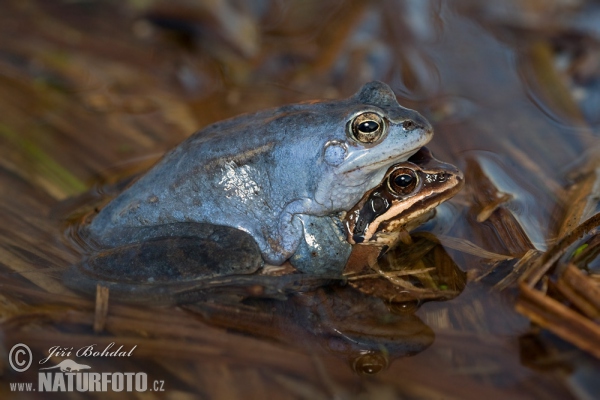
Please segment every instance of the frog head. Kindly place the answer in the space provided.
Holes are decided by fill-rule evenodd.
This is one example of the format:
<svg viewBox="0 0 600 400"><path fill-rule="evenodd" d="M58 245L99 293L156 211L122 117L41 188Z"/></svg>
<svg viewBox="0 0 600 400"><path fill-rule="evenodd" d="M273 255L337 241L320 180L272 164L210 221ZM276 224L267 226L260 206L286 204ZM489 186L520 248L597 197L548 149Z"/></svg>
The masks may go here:
<svg viewBox="0 0 600 400"><path fill-rule="evenodd" d="M348 235L347 239L352 244L360 243L369 244L387 244L387 236L400 229L416 222L413 228L426 221L421 219L443 202L451 198L460 191L464 183L464 178L462 172L452 165L435 159L429 150L423 147L407 161L396 164L387 171L382 182L366 194L345 216L344 223Z"/></svg>
<svg viewBox="0 0 600 400"><path fill-rule="evenodd" d="M324 143L322 158L329 171L323 175L315 194L315 199L321 204L330 204L333 209L346 210L353 206L365 192L380 182L390 166L407 159L428 142L433 137L433 129L430 123L416 111L400 106L392 89L382 82L374 81L364 85L346 104L346 112L342 117L343 132L339 132L337 137Z"/></svg>

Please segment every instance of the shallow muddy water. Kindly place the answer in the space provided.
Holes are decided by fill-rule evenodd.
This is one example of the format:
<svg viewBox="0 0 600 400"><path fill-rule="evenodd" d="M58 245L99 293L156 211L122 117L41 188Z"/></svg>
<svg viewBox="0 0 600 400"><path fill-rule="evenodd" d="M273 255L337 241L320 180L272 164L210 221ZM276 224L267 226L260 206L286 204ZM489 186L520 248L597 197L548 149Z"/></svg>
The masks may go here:
<svg viewBox="0 0 600 400"><path fill-rule="evenodd" d="M10 383L38 383L38 370L68 357L96 372L144 372L157 398L484 398L594 398L600 367L592 346L578 346L532 324L531 319L516 311L521 270L598 210L598 104L600 97L600 8L592 2L482 1L263 1L171 2L149 1L14 1L6 1L0 16L0 335L0 397L5 398L44 398L44 394L17 392ZM348 279L345 285L320 280L291 278L277 281L219 280L192 302L179 305L124 304L108 299L108 305L64 286L61 273L81 259L81 244L71 240L68 225L122 188L122 180L147 170L161 155L204 125L245 112L306 100L346 98L371 79L388 83L404 106L416 109L432 123L436 133L428 146L438 159L457 165L466 175L465 189L438 209L437 217L414 233L412 246L402 244L379 262L385 272L424 267L429 271L396 281L409 300L390 304ZM597 226L588 224L586 244L566 253L575 260L587 248L589 275L597 281ZM15 371L11 349L20 342L32 350L33 366L25 372ZM107 354L123 345L124 355L82 357L75 352L93 344L99 352L114 342ZM112 391L69 393L71 397L133 398L133 394ZM266 288L272 298L238 299ZM598 323L590 316L589 330L593 342Z"/></svg>

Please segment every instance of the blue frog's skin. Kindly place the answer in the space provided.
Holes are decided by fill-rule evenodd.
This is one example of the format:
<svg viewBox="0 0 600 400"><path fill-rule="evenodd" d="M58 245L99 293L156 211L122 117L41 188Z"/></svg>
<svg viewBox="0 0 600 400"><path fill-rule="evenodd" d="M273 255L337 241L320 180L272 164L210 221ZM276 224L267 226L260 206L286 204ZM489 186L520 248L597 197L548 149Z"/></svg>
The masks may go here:
<svg viewBox="0 0 600 400"><path fill-rule="evenodd" d="M358 202L365 193L379 183L390 166L408 158L431 139L433 132L429 123L418 113L399 105L392 90L382 82L372 82L363 86L354 96L344 100L295 104L242 116L213 124L193 135L169 153L148 172L102 209L87 228L87 234L102 246L113 247L147 239L141 231L156 232L161 230L147 228L186 222L212 224L233 227L248 233L256 241L265 262L276 265L281 264L293 255L304 238L303 218L321 217L348 210Z"/></svg>
<svg viewBox="0 0 600 400"><path fill-rule="evenodd" d="M303 228L303 237L299 245L294 254L289 261L299 271L316 275L329 276L340 276L352 251L352 245L347 241L346 232L341 219L337 215L320 217L309 215L303 215L296 218L301 221Z"/></svg>

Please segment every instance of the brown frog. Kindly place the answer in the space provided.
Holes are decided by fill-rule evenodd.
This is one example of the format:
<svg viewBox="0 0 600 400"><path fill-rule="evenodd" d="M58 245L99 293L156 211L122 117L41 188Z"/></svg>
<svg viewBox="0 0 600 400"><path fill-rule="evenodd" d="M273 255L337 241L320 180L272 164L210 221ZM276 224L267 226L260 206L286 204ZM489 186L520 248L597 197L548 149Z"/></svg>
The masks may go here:
<svg viewBox="0 0 600 400"><path fill-rule="evenodd" d="M381 183L366 193L360 201L345 215L344 222L350 243L355 244L386 245L395 237L393 233L403 228L411 228L419 225L432 216L432 211L443 202L451 198L460 191L464 183L463 173L454 166L437 160L427 148L423 147L407 161L392 166L385 175Z"/></svg>
<svg viewBox="0 0 600 400"><path fill-rule="evenodd" d="M431 234L418 234L412 238L406 233L433 217L438 205L454 196L464 184L463 174L454 166L435 159L428 149L423 148L407 161L395 165L388 170L382 182L368 193L349 211L344 220L349 242L360 245L354 247L344 272L350 285L364 293L382 298L394 304L454 298L464 286L464 275L447 255L443 248ZM441 264L449 267L453 272L438 270ZM392 253L385 254L392 248Z"/></svg>

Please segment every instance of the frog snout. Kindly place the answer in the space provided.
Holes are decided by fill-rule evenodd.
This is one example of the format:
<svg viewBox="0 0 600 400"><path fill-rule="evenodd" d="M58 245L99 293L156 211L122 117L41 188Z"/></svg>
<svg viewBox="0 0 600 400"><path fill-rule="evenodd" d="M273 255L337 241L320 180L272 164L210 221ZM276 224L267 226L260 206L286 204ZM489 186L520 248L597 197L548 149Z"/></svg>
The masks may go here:
<svg viewBox="0 0 600 400"><path fill-rule="evenodd" d="M443 172L443 178L439 180L442 181L449 182L449 186L453 189L451 189L452 193L456 193L461 190L464 185L465 181L463 172L456 167L450 164L445 164L445 172ZM454 195L452 194L450 197Z"/></svg>
<svg viewBox="0 0 600 400"><path fill-rule="evenodd" d="M456 180L460 183L460 182L464 182L464 175L462 171L455 166L451 164L445 163L443 163L445 169L448 176L454 176Z"/></svg>
<svg viewBox="0 0 600 400"><path fill-rule="evenodd" d="M457 182L457 189L459 189L463 186L465 182L464 175L462 171L456 168L455 175Z"/></svg>
<svg viewBox="0 0 600 400"><path fill-rule="evenodd" d="M427 136L432 136L433 134L433 128L429 121L420 114L416 112L415 113L415 117L414 115L413 122L414 124L416 129L419 129L425 132Z"/></svg>

